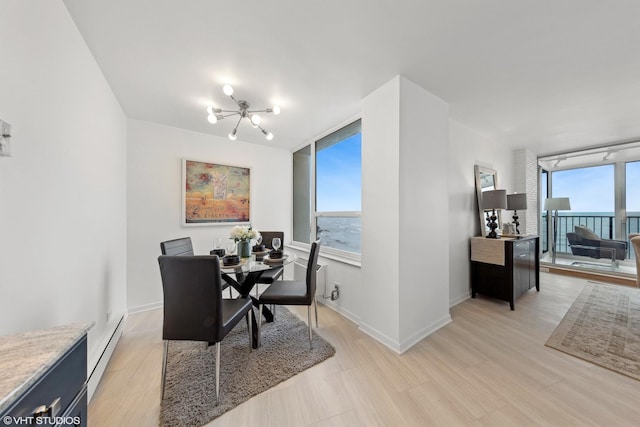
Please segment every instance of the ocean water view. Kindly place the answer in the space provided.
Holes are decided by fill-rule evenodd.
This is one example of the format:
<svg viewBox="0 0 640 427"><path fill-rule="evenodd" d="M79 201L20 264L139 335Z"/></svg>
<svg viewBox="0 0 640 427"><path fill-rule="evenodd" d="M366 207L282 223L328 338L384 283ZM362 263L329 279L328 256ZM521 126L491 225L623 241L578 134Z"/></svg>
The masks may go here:
<svg viewBox="0 0 640 427"><path fill-rule="evenodd" d="M323 246L355 253L361 253L361 217L317 217L317 236L322 239Z"/></svg>

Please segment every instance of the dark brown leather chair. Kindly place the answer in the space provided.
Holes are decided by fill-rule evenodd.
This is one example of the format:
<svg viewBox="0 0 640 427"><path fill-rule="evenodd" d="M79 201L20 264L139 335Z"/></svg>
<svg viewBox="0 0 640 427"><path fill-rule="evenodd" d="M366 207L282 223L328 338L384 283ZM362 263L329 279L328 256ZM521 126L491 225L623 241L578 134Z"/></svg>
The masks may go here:
<svg viewBox="0 0 640 427"><path fill-rule="evenodd" d="M180 238L162 242L160 243L162 255L177 256L193 256L194 254L192 242L190 237L186 237L184 238ZM232 289L228 283L224 281L222 286L222 290L229 288L229 298L233 297Z"/></svg>
<svg viewBox="0 0 640 427"><path fill-rule="evenodd" d="M262 284L271 284L282 276L284 271L284 266L279 268L274 268L263 272L257 282L257 283ZM266 248L270 250L273 249L272 241L274 237L279 237L281 240L281 245L280 250L283 250L284 246L284 232L274 231L261 231L260 233L262 237L262 244L264 244Z"/></svg>
<svg viewBox="0 0 640 427"><path fill-rule="evenodd" d="M218 256L178 256L162 255L158 259L162 280L164 299L163 335L164 347L162 374L162 397L164 394L167 356L169 340L204 341L216 345L216 402L219 396L220 343L241 319L246 316L249 331L248 338L250 350L252 333L251 328L252 301L249 297L234 299L222 299L222 281Z"/></svg>
<svg viewBox="0 0 640 427"><path fill-rule="evenodd" d="M318 327L317 306L315 297L316 289L316 277L317 263L320 247L320 239L312 243L306 274L306 278L304 281L286 280L277 281L270 285L259 297L259 308L258 313L262 313L262 305L266 304L281 305L304 305L308 306L309 342L311 347L312 341L311 304L314 304L315 311L316 327ZM258 346L260 344L261 316L258 320Z"/></svg>
<svg viewBox="0 0 640 427"><path fill-rule="evenodd" d="M181 238L162 242L160 243L162 255L174 255L172 256L181 255L186 256L190 255L194 255L193 247L192 242L190 237Z"/></svg>

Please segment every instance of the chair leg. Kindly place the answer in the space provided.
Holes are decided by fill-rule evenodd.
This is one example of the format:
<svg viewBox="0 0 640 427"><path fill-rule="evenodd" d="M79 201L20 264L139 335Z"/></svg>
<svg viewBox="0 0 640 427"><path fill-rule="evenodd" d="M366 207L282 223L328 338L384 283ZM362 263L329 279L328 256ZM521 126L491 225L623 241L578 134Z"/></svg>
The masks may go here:
<svg viewBox="0 0 640 427"><path fill-rule="evenodd" d="M216 342L216 364L215 368L216 372L216 405L219 404L219 391L220 369L220 342Z"/></svg>
<svg viewBox="0 0 640 427"><path fill-rule="evenodd" d="M309 337L310 349L312 349L312 332L311 313L311 305L309 305L308 308L308 319L309 333Z"/></svg>
<svg viewBox="0 0 640 427"><path fill-rule="evenodd" d="M163 399L164 395L165 388L166 368L167 359L168 347L168 340L164 340L164 345L162 371L162 375L161 396L161 400Z"/></svg>
<svg viewBox="0 0 640 427"><path fill-rule="evenodd" d="M232 299L233 297L232 288L233 287L229 286L229 298Z"/></svg>
<svg viewBox="0 0 640 427"><path fill-rule="evenodd" d="M258 316L256 319L258 329L257 334L257 347L259 348L261 345L261 333L262 313L262 304L258 304Z"/></svg>
<svg viewBox="0 0 640 427"><path fill-rule="evenodd" d="M314 297L314 301L313 299L315 312L316 328L318 328L318 319L317 302L315 295Z"/></svg>
<svg viewBox="0 0 640 427"><path fill-rule="evenodd" d="M253 309L251 308L247 313L248 332L249 336L249 347L251 353L252 351L252 320L251 318L253 314Z"/></svg>

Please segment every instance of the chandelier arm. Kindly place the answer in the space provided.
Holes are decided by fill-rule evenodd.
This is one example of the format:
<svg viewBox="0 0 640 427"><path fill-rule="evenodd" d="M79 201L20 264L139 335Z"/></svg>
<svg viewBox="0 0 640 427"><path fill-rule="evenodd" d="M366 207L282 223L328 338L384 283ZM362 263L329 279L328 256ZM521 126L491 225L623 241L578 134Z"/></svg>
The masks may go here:
<svg viewBox="0 0 640 427"><path fill-rule="evenodd" d="M270 112L266 109L262 109L264 110L247 110L247 113L253 113Z"/></svg>
<svg viewBox="0 0 640 427"><path fill-rule="evenodd" d="M226 117L234 116L235 115L239 115L239 113L238 112L234 112L234 113L218 116L218 119L222 119Z"/></svg>
<svg viewBox="0 0 640 427"><path fill-rule="evenodd" d="M240 122L241 122L243 117L241 116L238 121L233 131L235 133L237 130L239 126Z"/></svg>

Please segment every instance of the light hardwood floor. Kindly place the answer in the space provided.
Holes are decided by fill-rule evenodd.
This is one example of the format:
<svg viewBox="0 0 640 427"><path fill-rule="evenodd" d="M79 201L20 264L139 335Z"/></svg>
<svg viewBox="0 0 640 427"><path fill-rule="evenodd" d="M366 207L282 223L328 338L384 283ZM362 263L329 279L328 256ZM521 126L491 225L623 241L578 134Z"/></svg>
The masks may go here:
<svg viewBox="0 0 640 427"><path fill-rule="evenodd" d="M319 306L320 328L315 330L332 343L337 351L334 357L253 398L208 424L212 426L557 426L636 426L640 424L640 382L544 346L546 341L586 283L585 279L541 273L541 292L531 290L516 301L515 311L510 311L508 303L482 297L468 300L450 309L453 322L426 338L402 355L398 355L359 331L354 324L324 306ZM159 309L129 316L121 339L89 407L89 426L154 426L158 424L162 346L161 335L162 313ZM293 309L302 319L306 319L306 309Z"/></svg>

